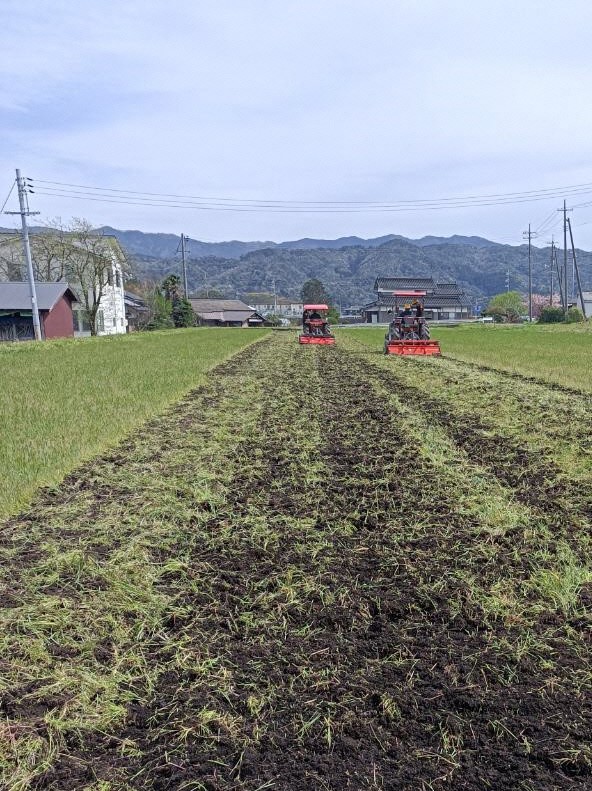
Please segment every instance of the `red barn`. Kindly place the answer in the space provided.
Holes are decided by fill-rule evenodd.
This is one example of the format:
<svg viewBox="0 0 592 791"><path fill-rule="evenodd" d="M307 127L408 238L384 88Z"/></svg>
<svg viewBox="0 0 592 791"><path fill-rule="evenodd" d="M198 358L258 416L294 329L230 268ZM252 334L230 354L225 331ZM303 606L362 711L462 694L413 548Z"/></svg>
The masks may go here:
<svg viewBox="0 0 592 791"><path fill-rule="evenodd" d="M76 301L76 296L67 283L36 283L37 302L42 334L45 339L73 337L74 333L72 303ZM34 329L30 294L28 282L1 282L0 287L0 341L34 340Z"/></svg>

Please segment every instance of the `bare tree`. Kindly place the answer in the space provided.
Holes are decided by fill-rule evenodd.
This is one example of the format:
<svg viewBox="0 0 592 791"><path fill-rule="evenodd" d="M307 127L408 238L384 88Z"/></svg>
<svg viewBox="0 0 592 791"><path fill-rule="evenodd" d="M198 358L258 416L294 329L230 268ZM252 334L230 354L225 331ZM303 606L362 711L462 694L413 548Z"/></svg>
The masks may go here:
<svg viewBox="0 0 592 791"><path fill-rule="evenodd" d="M0 237L0 281L15 281L22 280L23 276L23 255L21 239L17 233L11 234L6 233Z"/></svg>
<svg viewBox="0 0 592 791"><path fill-rule="evenodd" d="M42 282L53 282L65 280L67 274L69 261L72 255L72 238L71 229L63 224L61 218L56 218L46 223L44 229L30 235L32 256L34 265L35 278Z"/></svg>
<svg viewBox="0 0 592 791"><path fill-rule="evenodd" d="M97 335L100 329L100 312L101 302L109 286L121 287L123 278L132 275L132 267L115 239L97 230L85 219L74 218L67 226L59 218L49 221L44 228L31 233L30 237L35 279L44 282L68 281L77 295L90 328L91 335ZM24 264L20 235L6 235L0 238L0 280L23 280Z"/></svg>
<svg viewBox="0 0 592 791"><path fill-rule="evenodd" d="M121 269L116 267L117 257L108 237L92 228L91 224L83 219L75 218L68 230L68 238L70 242L70 250L66 267L67 278L77 292L90 327L91 335L97 335L100 328L98 320L101 301L106 292L107 286L114 284L114 278L121 277Z"/></svg>

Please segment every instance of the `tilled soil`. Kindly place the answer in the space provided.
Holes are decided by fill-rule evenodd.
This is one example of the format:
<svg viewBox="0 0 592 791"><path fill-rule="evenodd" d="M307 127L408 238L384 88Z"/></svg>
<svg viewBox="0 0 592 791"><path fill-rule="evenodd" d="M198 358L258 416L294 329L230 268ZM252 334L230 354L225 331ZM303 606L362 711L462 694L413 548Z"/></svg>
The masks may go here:
<svg viewBox="0 0 592 791"><path fill-rule="evenodd" d="M9 747L0 752L7 788L113 790L117 789L239 791L326 789L492 789L501 790L592 789L592 703L588 647L591 588L584 566L589 528L586 494L564 469L478 414L428 396L413 383L413 361L378 361L351 348L300 348L286 336L250 347L214 372L210 381L108 458L74 474L59 491L43 494L30 513L10 521L3 532L14 574L6 586L7 630L20 655L0 657L7 681L0 696ZM36 672L25 671L21 636L26 637L33 607L84 606L88 598L109 607L110 624L82 627L77 613L60 634L35 620ZM83 675L91 675L95 690L74 701L72 679ZM442 452L426 440L421 425L439 432ZM55 560L74 545L84 550L66 565ZM143 558L140 570L133 565L130 545ZM518 517L500 516L492 501ZM406 421L410 402L419 422Z"/></svg>

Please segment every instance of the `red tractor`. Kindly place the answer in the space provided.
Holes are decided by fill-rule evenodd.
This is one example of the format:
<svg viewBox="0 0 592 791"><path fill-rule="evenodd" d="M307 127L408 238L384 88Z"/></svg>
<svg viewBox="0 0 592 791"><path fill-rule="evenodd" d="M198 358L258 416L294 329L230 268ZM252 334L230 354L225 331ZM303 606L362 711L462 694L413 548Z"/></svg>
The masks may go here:
<svg viewBox="0 0 592 791"><path fill-rule="evenodd" d="M335 345L335 337L331 334L327 319L327 313L329 309L326 304L307 304L303 306L302 332L299 336L299 344Z"/></svg>
<svg viewBox="0 0 592 791"><path fill-rule="evenodd" d="M430 339L430 333L429 326L424 316L424 300L426 295L425 291L408 290L392 292L395 298L394 315L385 338L384 349L384 354L437 356L441 355L439 342Z"/></svg>

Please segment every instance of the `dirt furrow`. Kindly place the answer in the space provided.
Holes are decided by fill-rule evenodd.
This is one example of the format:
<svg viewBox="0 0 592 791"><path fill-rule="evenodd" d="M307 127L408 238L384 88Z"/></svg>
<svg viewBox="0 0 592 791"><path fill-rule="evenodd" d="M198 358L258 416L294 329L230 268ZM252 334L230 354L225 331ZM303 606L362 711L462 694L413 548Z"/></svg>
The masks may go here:
<svg viewBox="0 0 592 791"><path fill-rule="evenodd" d="M467 507L473 469L459 425L436 400L423 412L452 435L451 475L425 444L419 424L405 422L405 409L389 390L409 403L415 390L343 348L301 348L282 335L270 343L256 345L219 368L215 383L154 423L136 445L120 449L107 465L73 480L44 512L68 538L29 566L19 583L31 602L40 602L36 588L42 580L57 601L91 602L102 635L101 608L110 607L111 638L94 641L76 620L60 632L24 632L42 661L31 696L19 704L16 681L3 703L14 740L23 724L38 734L48 766L30 776L30 788L99 791L214 791L406 789L582 790L589 787L592 767L586 736L592 726L583 613L587 591L582 586L579 604L546 605L534 560L517 551L518 534L498 536L489 493L483 481ZM524 582L529 611L505 599L499 613L490 608L504 596L499 587L516 577ZM55 567L67 544L87 538L93 550ZM74 676L50 701L44 673ZM69 695L89 669L94 675L68 718ZM512 491L522 492L520 480L500 462L499 479ZM48 661L42 652L51 641L76 653ZM21 629L31 611L24 607L13 623ZM44 747L49 727L59 749ZM563 493L550 513L557 520ZM542 495L546 483L532 478ZM23 555L34 545L23 539ZM492 472L499 460L491 449Z"/></svg>
<svg viewBox="0 0 592 791"><path fill-rule="evenodd" d="M272 387L266 393L261 431L251 449L261 465L235 482L229 533L206 552L209 566L219 570L205 597L191 598L186 623L175 625L193 637L188 648L198 666L206 644L214 677L195 677L195 666L161 679L156 696L140 719L147 724L140 772L133 786L148 789L182 788L190 779L208 789L303 788L413 788L429 782L432 788L513 788L525 779L549 787L584 788L548 757L568 743L581 747L582 713L569 725L563 724L550 744L544 743L541 721L572 705L575 690L562 687L547 695L538 693L552 675L538 672L536 662L550 651L545 644L533 646L531 655L521 656L510 648L520 630L485 627L478 602L473 601L469 575L479 572L472 554L476 540L472 518L457 511L454 491L447 491L438 470L417 455L417 443L348 357L338 350L306 350L305 355L287 347L277 361L265 361ZM269 543L253 552L253 519L264 525ZM290 392L293 381L306 381L306 391ZM314 461L314 442L320 440L321 467ZM568 657L575 671L583 665L572 650ZM313 404L319 404L320 423L314 420ZM185 741L178 741L178 728L184 728ZM312 358L318 366L316 377L310 366ZM168 632L164 644L176 642ZM306 448L304 459L293 455Z"/></svg>
<svg viewBox="0 0 592 791"><path fill-rule="evenodd" d="M422 386L410 384L414 372L407 367L402 373L395 362L389 369L364 361L359 364L369 379L379 380L384 388L424 416L428 422L433 422L444 429L472 462L484 467L506 486L512 489L517 500L529 506L533 511L542 513L552 526L567 537L588 527L592 509L589 485L584 482L569 478L564 470L544 451L535 449L504 434L495 423L488 421L482 414L468 411L465 407L457 411L451 403L430 396ZM397 361L404 366L409 366L409 361Z"/></svg>

